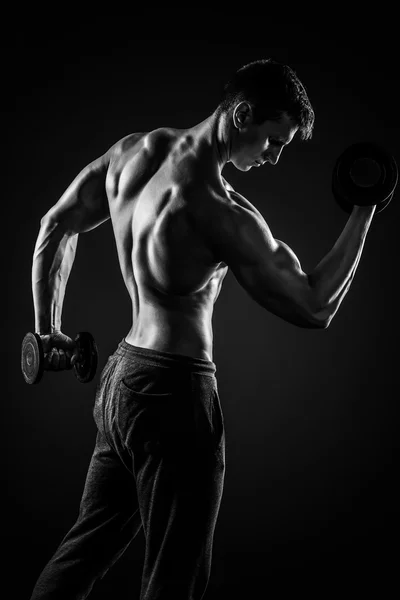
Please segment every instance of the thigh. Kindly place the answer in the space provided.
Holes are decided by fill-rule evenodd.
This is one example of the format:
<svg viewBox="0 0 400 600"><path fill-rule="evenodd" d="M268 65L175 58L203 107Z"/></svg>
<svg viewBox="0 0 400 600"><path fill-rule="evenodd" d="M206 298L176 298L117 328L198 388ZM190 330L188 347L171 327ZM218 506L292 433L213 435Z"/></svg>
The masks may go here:
<svg viewBox="0 0 400 600"><path fill-rule="evenodd" d="M65 547L75 547L81 560L95 564L101 573L102 568L108 569L123 552L142 527L142 524L134 479L102 435L98 432L95 447L90 463L80 504L78 519L63 541L61 545Z"/></svg>
<svg viewBox="0 0 400 600"><path fill-rule="evenodd" d="M135 481L132 475L123 463L118 455L101 432L98 432L95 446L88 470L80 506L80 516L91 515L92 520L96 514L98 519L114 519L125 520L131 517L138 509L138 505Z"/></svg>
<svg viewBox="0 0 400 600"><path fill-rule="evenodd" d="M211 543L222 496L225 466L224 439L223 424L215 378L200 375L187 377L183 384L169 391L154 393L143 393L128 386L130 380L120 381L119 415L118 424L123 440L131 455L133 472L135 476L141 516L146 538L146 564L152 564L156 559L161 547L169 570L174 567L169 563L173 558L178 569L179 561L195 563Z"/></svg>

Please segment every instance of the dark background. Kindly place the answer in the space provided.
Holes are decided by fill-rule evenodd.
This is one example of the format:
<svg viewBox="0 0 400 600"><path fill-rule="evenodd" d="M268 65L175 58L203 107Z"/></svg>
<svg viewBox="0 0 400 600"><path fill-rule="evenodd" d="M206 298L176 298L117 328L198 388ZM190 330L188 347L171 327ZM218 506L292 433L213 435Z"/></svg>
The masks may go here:
<svg viewBox="0 0 400 600"><path fill-rule="evenodd" d="M332 247L348 218L335 204L330 189L332 168L340 152L357 141L375 141L399 158L398 79L394 42L372 43L368 36L346 47L322 39L308 47L301 43L286 48L199 40L136 40L130 44L70 44L66 33L50 39L30 39L18 33L3 50L4 113L2 131L5 154L3 177L3 286L6 305L3 316L3 420L5 496L8 503L3 515L13 599L27 598L40 572L75 519L95 438L92 405L101 367L131 326L131 305L121 277L110 222L80 237L75 264L68 284L63 313L63 331L73 338L80 329L93 332L101 354L98 374L92 383L82 387L70 373L46 374L39 386L26 386L20 371L20 345L25 332L35 329L31 288L31 261L41 218L82 168L125 134L164 126L187 128L206 118L216 107L219 90L232 71L252 60L269 57L290 64L305 85L316 114L314 137L306 143L296 139L283 153L277 166L240 173L228 164L223 175L263 213L275 237L289 243L308 273ZM354 593L377 590L382 598L398 578L398 402L397 379L399 202L396 196L386 211L374 218L354 282L328 331L302 330L264 311L249 298L229 272L214 311L214 355L227 438L225 489L215 536L212 574L206 598L224 600L236 592L242 597L266 597L269 589L279 590L276 599L293 590L324 598L335 589ZM92 599L138 597L144 542L140 534L122 559L94 590Z"/></svg>

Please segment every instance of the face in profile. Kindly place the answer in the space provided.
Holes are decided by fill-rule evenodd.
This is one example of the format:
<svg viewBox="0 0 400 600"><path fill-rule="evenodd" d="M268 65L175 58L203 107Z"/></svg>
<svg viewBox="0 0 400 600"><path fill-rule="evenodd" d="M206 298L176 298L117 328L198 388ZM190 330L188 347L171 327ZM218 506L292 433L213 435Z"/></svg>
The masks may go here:
<svg viewBox="0 0 400 600"><path fill-rule="evenodd" d="M232 113L233 129L230 160L238 170L247 171L253 167L257 167L261 166L265 163L275 165L278 161L283 148L291 142L298 128L289 116L285 112L279 121L266 121L259 125L254 124L252 110L249 104L245 102L241 102Z"/></svg>

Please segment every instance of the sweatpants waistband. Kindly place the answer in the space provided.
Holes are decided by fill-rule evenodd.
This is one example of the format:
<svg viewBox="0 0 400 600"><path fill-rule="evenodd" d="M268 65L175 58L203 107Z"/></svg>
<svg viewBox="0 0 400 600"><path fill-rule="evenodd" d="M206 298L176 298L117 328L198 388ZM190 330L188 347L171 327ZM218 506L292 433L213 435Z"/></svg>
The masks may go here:
<svg viewBox="0 0 400 600"><path fill-rule="evenodd" d="M199 358L196 358L184 355L172 353L134 346L130 344L123 338L116 349L115 354L128 358L150 362L156 366L186 368L189 370L213 375L216 371L216 366L214 362Z"/></svg>

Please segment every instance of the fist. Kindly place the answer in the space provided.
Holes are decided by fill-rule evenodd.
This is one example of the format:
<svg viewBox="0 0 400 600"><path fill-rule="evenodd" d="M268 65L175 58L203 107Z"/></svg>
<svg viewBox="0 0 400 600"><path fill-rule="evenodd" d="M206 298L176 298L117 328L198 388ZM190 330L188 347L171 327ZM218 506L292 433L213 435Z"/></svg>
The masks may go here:
<svg viewBox="0 0 400 600"><path fill-rule="evenodd" d="M60 331L45 335L40 335L43 345L45 369L55 371L72 369L79 356L75 342L71 338Z"/></svg>

